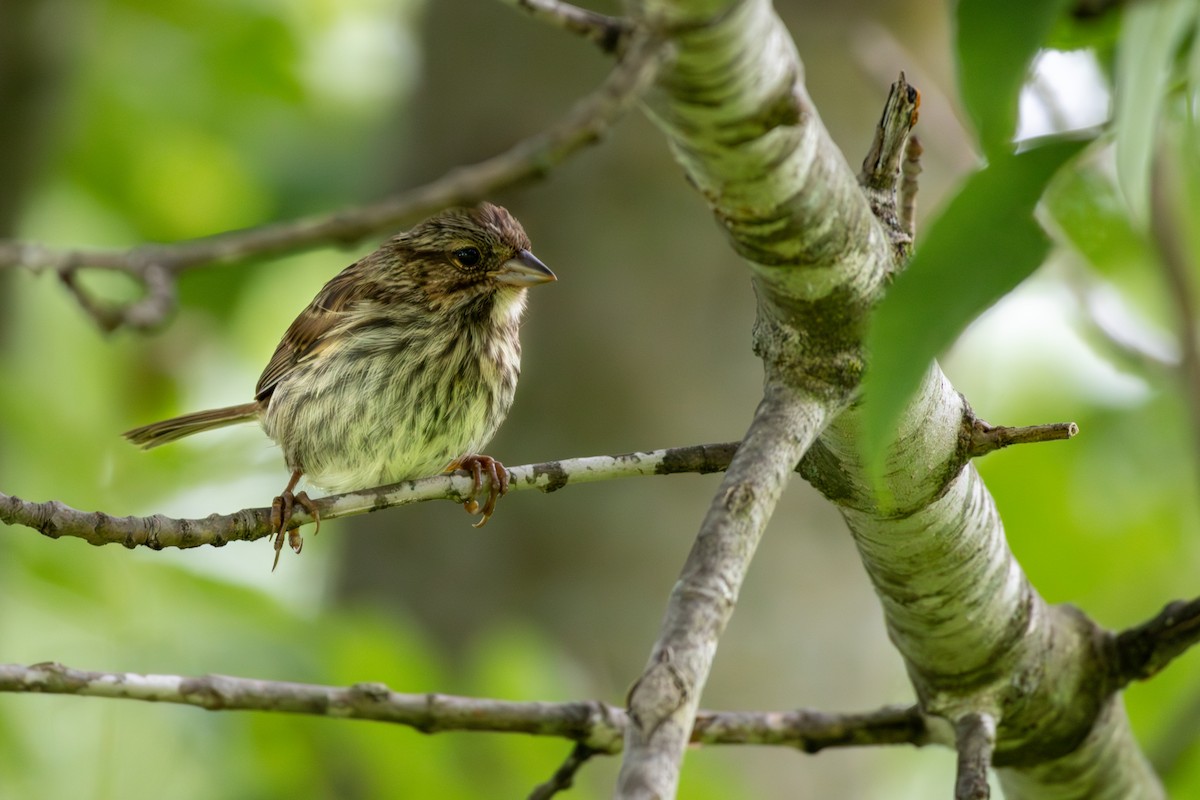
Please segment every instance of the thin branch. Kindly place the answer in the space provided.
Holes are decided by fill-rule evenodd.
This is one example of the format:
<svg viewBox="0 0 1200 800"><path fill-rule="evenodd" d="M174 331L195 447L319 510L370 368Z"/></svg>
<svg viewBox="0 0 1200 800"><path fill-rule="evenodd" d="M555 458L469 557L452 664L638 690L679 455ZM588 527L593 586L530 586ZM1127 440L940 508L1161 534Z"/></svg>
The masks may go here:
<svg viewBox="0 0 1200 800"><path fill-rule="evenodd" d="M1078 424L1070 422L1015 427L1003 426L992 426L982 420L976 418L971 425L968 452L969 457L975 458L1012 445L1066 440L1075 437L1079 432Z"/></svg>
<svg viewBox="0 0 1200 800"><path fill-rule="evenodd" d="M555 772L548 781L537 786L529 795L529 800L547 800L555 795L572 787L575 775L592 756L596 755L597 751L579 742L572 750L565 761Z"/></svg>
<svg viewBox="0 0 1200 800"><path fill-rule="evenodd" d="M990 714L968 713L957 720L955 725L956 747L958 757L955 790L955 800L987 800L991 796L987 776L995 745L996 721Z"/></svg>
<svg viewBox="0 0 1200 800"><path fill-rule="evenodd" d="M1200 641L1200 597L1189 601L1176 601L1167 605L1158 615L1143 624L1126 629L1113 637L1113 678L1118 690L1134 680L1147 680Z"/></svg>
<svg viewBox="0 0 1200 800"><path fill-rule="evenodd" d="M612 17L556 0L501 0L506 4L526 12L535 18L581 36L597 45L604 53L615 53L633 30L632 21L619 17Z"/></svg>
<svg viewBox="0 0 1200 800"><path fill-rule="evenodd" d="M33 271L54 271L63 276L84 268L111 270L129 274L147 284L148 300L123 310L85 302L83 307L108 329L121 324L144 328L159 323L174 305L165 301L159 280L198 266L228 263L254 257L275 256L331 244L348 245L451 205L476 202L498 190L541 178L570 155L599 140L607 129L629 110L653 80L667 55L662 42L650 34L634 34L621 60L595 92L578 102L558 123L485 161L455 169L429 184L411 189L374 204L167 244L145 245L122 251L57 248L24 241L0 241L0 267L24 267Z"/></svg>
<svg viewBox="0 0 1200 800"><path fill-rule="evenodd" d="M395 692L382 683L363 683L340 687L211 675L197 677L77 670L54 662L31 665L0 664L0 692L61 694L179 704L215 711L249 710L377 721L405 725L428 734L456 731L486 731L571 739L595 754L620 753L628 717L622 708L595 701L555 703L506 701L439 694L407 694ZM808 711L772 712L699 712L690 741L704 745L769 744L813 752L828 747L909 744L920 747L931 742L924 716L916 707L886 707L870 713L832 714Z"/></svg>
<svg viewBox="0 0 1200 800"><path fill-rule="evenodd" d="M901 167L902 172L899 193L899 203L898 214L901 228L909 237L911 241L915 241L916 200L919 187L919 176L922 171L921 158L924 151L918 137L914 134L909 138L905 148L904 160Z"/></svg>
<svg viewBox="0 0 1200 800"><path fill-rule="evenodd" d="M631 689L626 703L632 724L628 727L625 752L616 794L621 797L673 797L684 752L694 722L698 701L715 656L718 640L731 616L751 559L776 503L797 462L817 436L832 412L824 403L769 378L762 402L713 500L669 600L664 619L644 672Z"/></svg>
<svg viewBox="0 0 1200 800"><path fill-rule="evenodd" d="M188 548L206 545L221 546L231 541L252 540L272 535L269 508L244 509L227 515L214 514L198 519L177 519L158 514L146 517L115 517L105 513L79 511L57 501L29 502L0 492L0 523L25 525L53 538L66 536L84 539L94 545L119 543L127 547L145 546L155 550L167 547ZM536 489L549 493L573 484L645 475L718 472L727 469L740 443L697 445L612 456L595 456L551 461L511 468L509 492ZM473 491L473 479L464 471L320 498L315 502L323 521L429 500L451 500L464 503ZM293 527L312 522L310 514L299 508L292 518Z"/></svg>

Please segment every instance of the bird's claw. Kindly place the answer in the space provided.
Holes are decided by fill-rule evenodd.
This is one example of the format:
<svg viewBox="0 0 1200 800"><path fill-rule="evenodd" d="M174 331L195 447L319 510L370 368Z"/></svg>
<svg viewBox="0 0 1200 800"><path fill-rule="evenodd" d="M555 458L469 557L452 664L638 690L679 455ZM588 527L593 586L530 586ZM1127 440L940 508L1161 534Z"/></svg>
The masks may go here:
<svg viewBox="0 0 1200 800"><path fill-rule="evenodd" d="M272 573L278 564L285 536L290 547L297 555L302 551L303 540L298 527L287 528L297 504L311 515L315 523L314 536L319 533L320 525L319 509L306 492L294 493L291 485L273 500L271 508L271 526L275 533L273 544L275 554L272 567Z"/></svg>
<svg viewBox="0 0 1200 800"><path fill-rule="evenodd" d="M473 480L473 495L463 504L466 511L471 514L482 513L481 517L472 527L481 528L486 524L494 512L498 499L508 492L510 481L510 474L503 464L490 456L478 454L463 456L452 464L449 469L463 469L469 472ZM487 474L489 486L486 500L481 507L477 498L483 487L483 476Z"/></svg>

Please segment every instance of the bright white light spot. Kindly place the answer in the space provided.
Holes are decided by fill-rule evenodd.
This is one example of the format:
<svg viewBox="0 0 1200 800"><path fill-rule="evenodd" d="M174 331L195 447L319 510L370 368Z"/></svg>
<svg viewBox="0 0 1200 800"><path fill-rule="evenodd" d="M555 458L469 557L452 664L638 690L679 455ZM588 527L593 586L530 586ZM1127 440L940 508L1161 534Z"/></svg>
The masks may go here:
<svg viewBox="0 0 1200 800"><path fill-rule="evenodd" d="M410 79L415 73L416 54L402 21L389 14L383 15L366 10L356 14L347 10L328 27L312 33L302 72L305 79L313 89L333 101L348 105L364 106L387 101L409 88Z"/></svg>
<svg viewBox="0 0 1200 800"><path fill-rule="evenodd" d="M1107 120L1111 112L1111 98L1105 79L1093 53L1088 50L1065 51L1044 50L1035 58L1031 76L1020 94L1017 140L1099 126Z"/></svg>

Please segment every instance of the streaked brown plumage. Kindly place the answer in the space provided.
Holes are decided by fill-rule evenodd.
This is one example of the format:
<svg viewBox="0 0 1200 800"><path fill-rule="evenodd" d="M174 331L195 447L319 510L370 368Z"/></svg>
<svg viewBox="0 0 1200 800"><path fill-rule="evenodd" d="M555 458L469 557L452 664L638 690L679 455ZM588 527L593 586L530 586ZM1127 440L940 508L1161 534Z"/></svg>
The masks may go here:
<svg viewBox="0 0 1200 800"><path fill-rule="evenodd" d="M273 505L276 562L294 503L318 514L306 493L292 494L301 475L323 490L348 491L462 467L473 471L478 491L485 471L493 478L479 525L485 523L507 486L507 471L493 459L476 453L490 440L510 408L520 370L519 324L529 286L557 279L530 251L529 240L519 223L504 209L486 202L473 209L449 209L399 235L331 279L288 328L260 378L253 402L180 416L125 432L129 440L148 449L205 430L258 419L269 436L281 445L292 479ZM303 540L292 530L288 541L298 553ZM479 504L470 500L466 509L479 512Z"/></svg>

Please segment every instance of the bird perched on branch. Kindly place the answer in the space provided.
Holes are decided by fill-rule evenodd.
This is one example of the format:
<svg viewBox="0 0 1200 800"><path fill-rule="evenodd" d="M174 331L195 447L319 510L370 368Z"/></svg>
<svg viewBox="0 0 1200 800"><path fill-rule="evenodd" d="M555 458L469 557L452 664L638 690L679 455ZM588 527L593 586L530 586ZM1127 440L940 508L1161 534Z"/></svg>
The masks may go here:
<svg viewBox="0 0 1200 800"><path fill-rule="evenodd" d="M276 565L285 535L294 552L300 552L303 538L287 527L296 504L310 512L319 527L319 510L305 492L293 493L302 475L315 486L332 491L349 491L461 468L473 473L475 496L464 504L469 513L483 513L476 527L484 525L508 486L508 471L495 459L477 452L490 440L511 407L520 370L519 326L528 287L557 279L530 251L530 242L521 225L505 209L485 202L475 208L446 210L398 235L330 280L288 328L261 376L252 402L184 415L130 430L123 435L147 449L210 429L257 419L281 448L292 478L271 507ZM489 479L488 495L481 508L477 500L485 473Z"/></svg>

